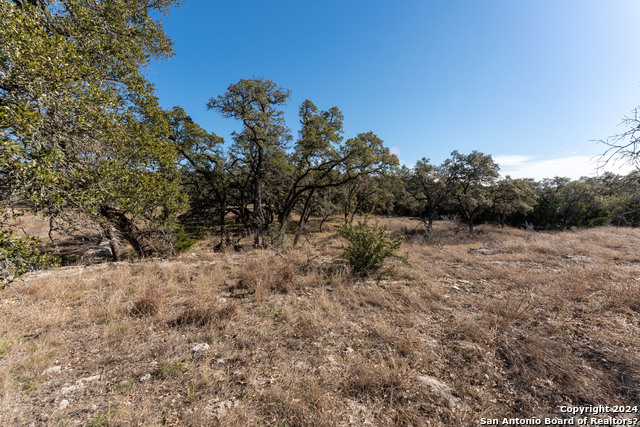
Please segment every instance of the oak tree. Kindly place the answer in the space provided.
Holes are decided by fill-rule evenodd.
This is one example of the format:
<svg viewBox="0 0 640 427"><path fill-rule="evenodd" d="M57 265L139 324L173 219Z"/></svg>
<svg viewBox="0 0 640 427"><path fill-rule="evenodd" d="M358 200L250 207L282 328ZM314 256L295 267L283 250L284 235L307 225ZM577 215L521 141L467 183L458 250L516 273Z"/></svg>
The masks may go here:
<svg viewBox="0 0 640 427"><path fill-rule="evenodd" d="M155 98L153 86L146 80L141 70L152 58L161 59L171 56L171 43L154 14L166 11L178 2L170 0L145 1L139 0L126 1L122 0L4 1L0 2L0 129L3 145L14 147L2 150L3 164L11 164L10 177L23 199L27 199L33 209L50 216L62 216L73 211L109 232L115 227L140 255L153 255L161 249L150 239L153 233L166 236L184 202L177 190L178 178L176 166L177 153L168 139L168 123Z"/></svg>
<svg viewBox="0 0 640 427"><path fill-rule="evenodd" d="M242 79L237 83L230 85L225 93L215 98L211 98L207 105L208 109L215 110L227 118L234 118L240 120L243 125L243 130L239 133L234 133L235 151L248 167L251 178L253 213L252 211L252 224L254 231L254 245L258 246L264 234L266 222L263 200L263 195L265 191L266 158L270 150L282 150L289 139L289 130L286 126L283 112L279 108L286 102L290 95L290 91L276 85L273 81L261 78Z"/></svg>
<svg viewBox="0 0 640 427"><path fill-rule="evenodd" d="M491 188L498 176L498 165L493 160L491 156L477 151L473 151L467 155L460 154L458 151L452 151L450 159L445 160L445 166L452 177L453 183L453 194L460 208L464 214L470 233L473 233L474 223L475 219L484 211L491 206Z"/></svg>

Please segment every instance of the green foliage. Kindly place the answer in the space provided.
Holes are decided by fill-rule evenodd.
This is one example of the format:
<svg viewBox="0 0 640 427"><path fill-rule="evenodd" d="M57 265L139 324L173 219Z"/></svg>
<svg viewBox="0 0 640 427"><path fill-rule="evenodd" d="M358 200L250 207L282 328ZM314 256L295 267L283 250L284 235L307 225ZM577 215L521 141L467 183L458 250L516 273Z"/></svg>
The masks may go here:
<svg viewBox="0 0 640 427"><path fill-rule="evenodd" d="M470 154L466 155L461 154L457 151L452 151L451 158L445 161L445 168L448 168L453 178L453 193L459 207L464 213L470 233L473 232L474 221L477 217L491 206L491 189L499 175L498 171L500 167L493 160L491 156L474 150Z"/></svg>
<svg viewBox="0 0 640 427"><path fill-rule="evenodd" d="M176 241L174 244L174 250L179 253L189 250L198 240L198 239L194 237L190 234L185 231L183 227L180 227L177 233L176 237Z"/></svg>
<svg viewBox="0 0 640 427"><path fill-rule="evenodd" d="M386 227L380 227L377 223L373 226L368 226L368 219L363 221L359 221L356 227L351 222L346 224L339 230L339 235L348 240L348 245L342 247L343 251L341 257L347 260L353 269L354 273L363 276L378 272L384 274L389 270L382 270L384 263L387 258L394 258L408 264L408 260L397 253L405 238L401 236L394 240L385 237Z"/></svg>
<svg viewBox="0 0 640 427"><path fill-rule="evenodd" d="M169 139L175 143L180 156L179 161L181 176L181 189L189 198L189 210L181 216L181 221L190 222L191 228L196 225L212 227L219 218L223 217L227 210L226 201L229 196L230 189L229 176L226 169L226 160L222 150L223 139L203 129L180 107L174 107L166 113L170 124L170 135Z"/></svg>
<svg viewBox="0 0 640 427"><path fill-rule="evenodd" d="M448 202L454 189L454 175L449 163L445 162L442 166L435 166L429 163L429 159L423 158L416 163L412 171L406 171L406 190L417 203L420 211L420 215L424 222L428 222L429 229L431 229L435 218L444 205Z"/></svg>
<svg viewBox="0 0 640 427"><path fill-rule="evenodd" d="M514 214L525 214L533 210L538 197L535 192L534 181L525 179L512 179L509 175L503 179L499 180L491 189L492 209L493 213L499 220L501 225L504 226L507 216Z"/></svg>
<svg viewBox="0 0 640 427"><path fill-rule="evenodd" d="M22 390L26 392L30 392L35 391L39 383L38 379L33 377L24 376L18 378L18 381L21 385Z"/></svg>
<svg viewBox="0 0 640 427"><path fill-rule="evenodd" d="M36 238L15 236L10 230L0 230L0 289L10 286L12 282L19 279L27 272L38 267L57 264L58 260L53 256L46 254L41 254L36 246L38 241Z"/></svg>
<svg viewBox="0 0 640 427"><path fill-rule="evenodd" d="M538 198L533 210L526 219L538 227L547 229L592 226L607 224L626 225L638 225L640 212L638 203L640 183L637 172L624 177L608 173L604 174L600 177L588 178L584 177L578 180L572 181L567 178L546 179L537 185L536 191Z"/></svg>
<svg viewBox="0 0 640 427"><path fill-rule="evenodd" d="M286 229L275 224L271 224L267 227L266 234L267 241L270 245L278 247L283 245L285 237L285 233Z"/></svg>
<svg viewBox="0 0 640 427"><path fill-rule="evenodd" d="M153 93L153 87L140 71L152 58L161 59L172 55L171 44L156 16L178 2L170 0L159 0L154 2L113 0L94 2L70 0L63 2L0 2L0 144L0 195L3 202L10 196L27 201L33 210L54 217L80 218L103 227L110 223L143 254L151 246L132 242L146 236L164 236L174 226L176 213L184 208L184 196L178 191L177 154L174 144L168 140L168 122ZM146 230L135 230L134 224L145 224Z"/></svg>
<svg viewBox="0 0 640 427"><path fill-rule="evenodd" d="M254 245L258 246L268 223L266 218L263 204L265 200L269 168L269 164L276 158L285 158L283 150L290 138L290 131L285 125L284 112L278 109L285 104L290 95L290 91L279 86L272 81L260 78L242 79L238 82L229 86L226 93L210 99L207 105L208 109L218 111L224 118L234 118L243 122L243 130L239 133L234 133L234 143L232 149L232 163L236 163L248 173L247 186L251 188L250 195L253 208L251 221L254 234ZM249 204L245 201L242 205L243 210Z"/></svg>

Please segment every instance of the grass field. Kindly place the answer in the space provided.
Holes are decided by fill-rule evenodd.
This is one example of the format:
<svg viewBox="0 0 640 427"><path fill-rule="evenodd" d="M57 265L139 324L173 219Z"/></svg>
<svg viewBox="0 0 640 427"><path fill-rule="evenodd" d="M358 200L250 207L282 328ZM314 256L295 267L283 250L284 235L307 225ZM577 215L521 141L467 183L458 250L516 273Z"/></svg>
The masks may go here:
<svg viewBox="0 0 640 427"><path fill-rule="evenodd" d="M392 236L407 235L401 251L412 265L399 264L387 277L357 280L338 259L342 242L335 232L337 221L320 234L309 234L300 248L212 252L213 241L201 241L189 252L170 259L59 267L28 275L28 289L18 285L24 305L6 289L0 296L0 426L57 425L330 426L367 425L462 426L480 425L481 418L567 417L561 406L638 405L640 396L640 229L610 227L549 233L481 225L472 237L463 225L441 220L429 236L411 219L380 219Z"/></svg>

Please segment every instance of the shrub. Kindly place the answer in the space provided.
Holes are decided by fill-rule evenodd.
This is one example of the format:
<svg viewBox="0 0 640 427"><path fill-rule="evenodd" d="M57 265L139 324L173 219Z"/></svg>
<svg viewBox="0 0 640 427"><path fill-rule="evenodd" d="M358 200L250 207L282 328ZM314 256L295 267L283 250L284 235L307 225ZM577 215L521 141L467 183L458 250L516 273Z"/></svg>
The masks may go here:
<svg viewBox="0 0 640 427"><path fill-rule="evenodd" d="M343 251L341 257L347 260L353 269L353 272L359 275L364 276L377 272L383 274L389 270L382 270L384 263L387 258L394 258L408 264L408 260L396 253L405 239L401 236L394 240L385 237L386 227L380 227L377 222L374 226L368 226L368 218L363 221L359 221L357 227L350 223L348 223L339 230L339 234L347 240L348 244L342 247Z"/></svg>
<svg viewBox="0 0 640 427"><path fill-rule="evenodd" d="M180 227L178 231L176 237L176 241L174 245L174 249L176 253L184 252L190 249L198 240L197 238L186 232L184 228Z"/></svg>
<svg viewBox="0 0 640 427"><path fill-rule="evenodd" d="M15 281L19 281L25 273L40 267L58 264L58 259L48 254L41 254L35 245L39 242L36 238L15 236L10 230L0 230L0 290L9 287L18 298L22 299L11 285Z"/></svg>

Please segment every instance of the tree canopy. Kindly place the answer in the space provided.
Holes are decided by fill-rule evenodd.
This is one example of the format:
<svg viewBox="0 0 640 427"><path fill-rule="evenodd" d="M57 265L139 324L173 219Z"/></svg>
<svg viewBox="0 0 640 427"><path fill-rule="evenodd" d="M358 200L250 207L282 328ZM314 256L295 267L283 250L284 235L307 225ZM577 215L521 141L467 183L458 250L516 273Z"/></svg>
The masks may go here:
<svg viewBox="0 0 640 427"><path fill-rule="evenodd" d="M2 179L11 180L12 193L20 192L34 210L50 216L68 216L72 212L106 229L116 228L140 255L151 255L161 250L140 227L141 222L153 225L152 229L170 228L176 213L184 204L184 199L177 190L178 178L176 163L177 153L168 138L168 122L155 97L153 87L145 78L141 70L152 59L164 59L172 55L171 43L154 14L166 11L178 2L165 0L151 2L111 0L101 1L66 0L59 2L35 1L0 1L0 129L3 146L0 165L7 170Z"/></svg>

